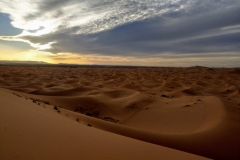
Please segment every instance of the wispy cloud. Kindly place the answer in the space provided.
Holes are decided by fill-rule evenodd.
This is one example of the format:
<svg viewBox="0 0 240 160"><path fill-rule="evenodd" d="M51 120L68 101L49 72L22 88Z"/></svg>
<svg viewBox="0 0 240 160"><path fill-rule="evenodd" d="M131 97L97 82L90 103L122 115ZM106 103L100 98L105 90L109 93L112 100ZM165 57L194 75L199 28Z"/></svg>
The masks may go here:
<svg viewBox="0 0 240 160"><path fill-rule="evenodd" d="M78 33L92 33L101 31L113 28L119 25L134 21L141 20L168 12L172 12L184 9L184 5L183 5L181 0L170 0L166 1L152 0L107 0L109 1L103 0L88 1L80 0L33 0L1 0L0 2L3 7L0 11L10 14L13 20L13 25L18 28L29 30L35 30L42 26L46 28L46 30L56 31L64 28L79 27Z"/></svg>

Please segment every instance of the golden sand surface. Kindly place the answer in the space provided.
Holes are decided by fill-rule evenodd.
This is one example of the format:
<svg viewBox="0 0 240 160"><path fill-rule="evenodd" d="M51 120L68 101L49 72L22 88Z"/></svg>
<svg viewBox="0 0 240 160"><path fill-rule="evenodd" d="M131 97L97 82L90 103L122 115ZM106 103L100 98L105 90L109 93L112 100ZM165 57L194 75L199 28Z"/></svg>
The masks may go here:
<svg viewBox="0 0 240 160"><path fill-rule="evenodd" d="M169 159L204 159L203 157L218 159L240 159L240 69L196 67L184 68L92 68L9 66L0 66L0 139L2 143L0 147L0 155L13 160L15 156L21 159L28 157L35 159L79 159L82 154L82 159L97 159L98 154L100 159L156 159L162 158Z"/></svg>

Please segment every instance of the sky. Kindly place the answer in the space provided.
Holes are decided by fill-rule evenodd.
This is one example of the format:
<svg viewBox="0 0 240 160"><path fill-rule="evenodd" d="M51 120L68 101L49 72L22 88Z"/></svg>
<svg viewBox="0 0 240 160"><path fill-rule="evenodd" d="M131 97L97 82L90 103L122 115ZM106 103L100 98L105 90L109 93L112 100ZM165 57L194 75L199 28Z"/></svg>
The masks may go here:
<svg viewBox="0 0 240 160"><path fill-rule="evenodd" d="M240 0L0 0L0 60L21 60L42 61L50 63L86 64L113 65L130 65L184 67L197 65L211 67L240 67Z"/></svg>

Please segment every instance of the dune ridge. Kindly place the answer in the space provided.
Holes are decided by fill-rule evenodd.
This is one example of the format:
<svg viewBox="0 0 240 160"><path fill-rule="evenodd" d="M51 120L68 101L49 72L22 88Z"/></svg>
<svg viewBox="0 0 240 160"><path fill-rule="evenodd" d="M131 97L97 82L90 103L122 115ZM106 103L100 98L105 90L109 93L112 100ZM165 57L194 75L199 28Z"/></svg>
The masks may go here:
<svg viewBox="0 0 240 160"><path fill-rule="evenodd" d="M148 143L113 134L96 129L92 127L88 127L71 120L52 110L52 106L47 105L43 107L26 100L18 94L13 95L11 92L0 89L1 102L0 111L0 139L1 143L0 148L0 159L19 159L23 160L30 159L41 160L43 159L48 160L56 159L60 160L71 159L73 160L82 159L90 160L95 159L115 159L119 160L126 159L157 159L161 158L168 159L176 159L176 157L183 159L197 159L202 160L206 158L164 147L155 145Z"/></svg>
<svg viewBox="0 0 240 160"><path fill-rule="evenodd" d="M129 137L156 144L215 159L235 159L240 157L239 152L240 143L238 139L240 132L240 117L238 116L240 112L240 76L237 69L211 68L200 67L182 68L71 68L43 67L12 67L0 66L0 87L7 89L7 91L19 96L27 101L31 101L40 106L52 106L51 109L57 111L63 116L82 124L89 125L93 127Z"/></svg>

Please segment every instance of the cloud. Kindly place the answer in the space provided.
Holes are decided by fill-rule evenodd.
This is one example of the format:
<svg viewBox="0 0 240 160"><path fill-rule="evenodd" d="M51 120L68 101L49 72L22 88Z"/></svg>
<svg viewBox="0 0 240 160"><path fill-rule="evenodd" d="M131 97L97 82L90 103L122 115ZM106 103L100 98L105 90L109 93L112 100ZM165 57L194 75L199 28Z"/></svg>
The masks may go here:
<svg viewBox="0 0 240 160"><path fill-rule="evenodd" d="M124 56L147 57L166 54L187 55L192 56L198 54L211 57L211 53L217 56L216 52L223 53L237 53L240 49L240 14L240 2L237 0L209 0L205 1L197 0L130 0L95 0L91 1L71 0L37 0L33 2L30 0L12 0L9 2L2 0L0 5L4 6L0 11L11 15L12 23L14 27L24 29L23 33L16 36L0 37L0 39L9 40L18 40L27 42L38 49L53 53L76 53L88 55ZM36 30L34 33L28 30Z"/></svg>
<svg viewBox="0 0 240 160"><path fill-rule="evenodd" d="M57 30L59 26L63 25L64 21L67 28L71 27L80 26L79 33L91 33L101 31L107 29L113 28L118 25L121 25L125 23L143 19L158 15L162 13L181 8L181 0L170 0L166 1L156 0L116 0L118 1L110 0L95 0L91 1L83 0L37 0L33 2L32 0L10 0L10 2L7 0L1 0L0 3L3 8L1 8L1 12L7 13L11 14L13 21L13 25L18 28L27 29L31 29L33 30L42 26L53 31Z"/></svg>

